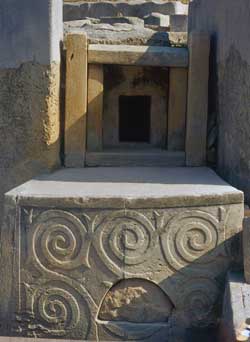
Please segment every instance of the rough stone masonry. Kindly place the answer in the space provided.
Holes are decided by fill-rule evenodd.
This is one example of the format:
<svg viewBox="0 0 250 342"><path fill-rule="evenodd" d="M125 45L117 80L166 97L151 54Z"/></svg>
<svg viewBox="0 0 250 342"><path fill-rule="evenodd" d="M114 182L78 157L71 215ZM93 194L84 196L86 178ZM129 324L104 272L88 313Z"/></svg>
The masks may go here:
<svg viewBox="0 0 250 342"><path fill-rule="evenodd" d="M60 131L60 42L62 38L62 1L56 0L35 2L31 0L17 1L2 0L0 4L0 93L0 181L0 213L2 213L3 195L6 191L37 174L50 170L60 165L60 143L59 139Z"/></svg>

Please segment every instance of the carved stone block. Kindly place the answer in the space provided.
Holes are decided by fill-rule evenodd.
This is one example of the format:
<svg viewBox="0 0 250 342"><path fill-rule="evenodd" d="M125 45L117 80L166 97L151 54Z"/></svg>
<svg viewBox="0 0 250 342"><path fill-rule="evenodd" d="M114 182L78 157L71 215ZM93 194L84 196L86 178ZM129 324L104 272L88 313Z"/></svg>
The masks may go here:
<svg viewBox="0 0 250 342"><path fill-rule="evenodd" d="M219 299L223 289L224 276L232 260L231 246L241 229L243 206L241 193L227 185L208 169L188 171L184 169L122 169L123 173L116 169L92 169L59 171L52 175L27 183L6 195L7 210L11 206L9 214L13 218L13 207L16 214L15 224L9 219L8 233L14 238L6 240L9 245L14 244L11 253L13 262L8 266L12 270L12 285L8 284L8 299L3 300L5 310L11 311L12 325L17 333L25 336L54 337L100 341L142 340L149 341L176 341L184 336L185 328L208 325L216 322ZM197 194L197 187L215 186L211 193ZM173 195L173 184L167 184L172 176L178 174L175 185L177 197ZM193 183L188 183L186 171L193 174ZM185 197L186 205L178 205ZM158 191L159 184L165 196ZM211 205L203 205L204 197L207 203ZM140 180L144 187L140 191ZM0 292L2 298L6 289ZM1 307L2 318L4 313Z"/></svg>

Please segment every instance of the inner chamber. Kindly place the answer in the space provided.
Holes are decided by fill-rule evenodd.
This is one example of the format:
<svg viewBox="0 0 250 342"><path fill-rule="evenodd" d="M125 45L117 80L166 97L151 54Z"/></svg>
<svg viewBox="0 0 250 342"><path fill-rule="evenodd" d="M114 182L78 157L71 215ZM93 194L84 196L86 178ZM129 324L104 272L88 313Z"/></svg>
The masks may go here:
<svg viewBox="0 0 250 342"><path fill-rule="evenodd" d="M104 65L104 81L103 104L103 149L116 148L132 150L139 148L148 149L155 148L166 149L167 133L168 78L168 69L153 67L123 66L116 65Z"/></svg>
<svg viewBox="0 0 250 342"><path fill-rule="evenodd" d="M150 143L150 133L151 121L150 117L151 109L151 96L119 96L119 142L139 142Z"/></svg>

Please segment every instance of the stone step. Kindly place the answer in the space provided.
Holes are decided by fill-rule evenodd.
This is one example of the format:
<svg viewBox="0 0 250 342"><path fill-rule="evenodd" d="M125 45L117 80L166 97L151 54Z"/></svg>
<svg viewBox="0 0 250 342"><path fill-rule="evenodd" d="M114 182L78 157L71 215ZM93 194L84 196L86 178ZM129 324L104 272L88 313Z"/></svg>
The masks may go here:
<svg viewBox="0 0 250 342"><path fill-rule="evenodd" d="M158 150L152 151L133 151L135 152L127 151L119 152L115 151L93 152L86 152L86 165L91 166L103 166L107 167L118 166L144 166L148 167L153 166L169 167L174 166L185 166L185 152L171 152Z"/></svg>

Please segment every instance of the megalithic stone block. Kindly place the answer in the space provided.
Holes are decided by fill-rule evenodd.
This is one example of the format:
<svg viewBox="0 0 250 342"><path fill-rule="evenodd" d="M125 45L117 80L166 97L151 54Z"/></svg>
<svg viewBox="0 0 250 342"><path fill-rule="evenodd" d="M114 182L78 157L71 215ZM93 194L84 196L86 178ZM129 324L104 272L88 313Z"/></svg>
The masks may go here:
<svg viewBox="0 0 250 342"><path fill-rule="evenodd" d="M224 289L223 276L231 265L232 257L231 250L242 228L243 206L243 194L227 184L208 168L100 168L65 169L32 180L6 194L6 209L5 224L1 232L1 272L4 276L0 289L0 312L1 322L7 319L10 335L18 332L25 336L78 339L90 341L107 341L144 340L148 342L185 341L183 337L187 328L206 326L217 322L218 303Z"/></svg>
<svg viewBox="0 0 250 342"><path fill-rule="evenodd" d="M88 73L88 98L87 121L87 147L88 151L101 151L103 144L103 138L102 134L103 128L103 86L104 88L103 81L104 81L103 66L102 64L97 65L95 64L89 64Z"/></svg>
<svg viewBox="0 0 250 342"><path fill-rule="evenodd" d="M250 283L250 217L245 217L243 221L243 236L242 240L243 244L243 252L244 270L245 280L249 285Z"/></svg>
<svg viewBox="0 0 250 342"><path fill-rule="evenodd" d="M169 73L169 90L168 113L168 151L184 151L185 149L186 118L187 102L188 69L186 68L170 68Z"/></svg>
<svg viewBox="0 0 250 342"><path fill-rule="evenodd" d="M206 153L207 131L208 96L209 63L210 45L210 35L206 33L196 32L195 31L190 33L189 38L189 63L188 86L187 122L186 123L186 162L187 166L201 166L206 164Z"/></svg>
<svg viewBox="0 0 250 342"><path fill-rule="evenodd" d="M87 68L88 64L87 57L87 36L82 33L80 34L70 34L67 36L66 45L67 50L66 55L66 93L65 116L65 167L83 167L85 164L86 140L86 125L87 103Z"/></svg>

